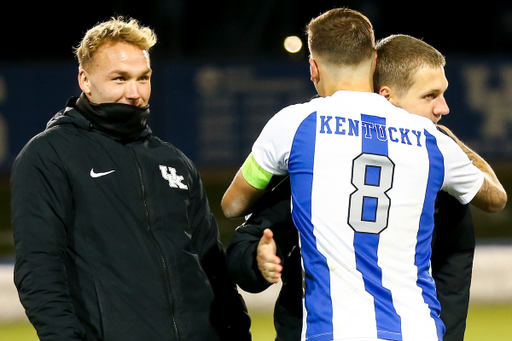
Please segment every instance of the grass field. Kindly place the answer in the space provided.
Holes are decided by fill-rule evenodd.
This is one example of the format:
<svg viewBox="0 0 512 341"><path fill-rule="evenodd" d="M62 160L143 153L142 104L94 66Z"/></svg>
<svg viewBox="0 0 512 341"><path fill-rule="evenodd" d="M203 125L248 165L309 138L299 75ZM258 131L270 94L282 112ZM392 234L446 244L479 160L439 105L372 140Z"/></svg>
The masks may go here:
<svg viewBox="0 0 512 341"><path fill-rule="evenodd" d="M468 317L465 341L512 341L512 304L501 305L497 306L483 305L478 305L474 304L470 306Z"/></svg>
<svg viewBox="0 0 512 341"><path fill-rule="evenodd" d="M467 325L465 341L512 341L512 304L502 305L480 305L472 304L470 308ZM5 341L34 341L38 340L35 331L31 325L27 323L13 323L11 324L0 324L0 340ZM274 341L275 333L273 326L273 320L271 315L252 315L253 324L251 329L253 336L253 341Z"/></svg>

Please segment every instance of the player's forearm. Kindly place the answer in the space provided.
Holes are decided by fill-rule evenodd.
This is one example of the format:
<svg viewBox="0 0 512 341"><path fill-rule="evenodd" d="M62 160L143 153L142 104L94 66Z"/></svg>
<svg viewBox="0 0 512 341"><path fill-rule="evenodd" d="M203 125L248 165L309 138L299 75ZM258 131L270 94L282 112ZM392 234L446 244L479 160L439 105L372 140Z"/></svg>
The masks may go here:
<svg viewBox="0 0 512 341"><path fill-rule="evenodd" d="M484 172L484 181L481 188L477 194L471 202L475 206L479 208L488 213L493 213L501 211L505 206L508 200L506 192L500 182L494 177L494 178L487 173Z"/></svg>
<svg viewBox="0 0 512 341"><path fill-rule="evenodd" d="M246 182L240 170L236 175L232 183L222 198L221 205L224 215L229 218L233 218L242 217L250 213L255 203L265 192L264 190L260 190L253 187Z"/></svg>
<svg viewBox="0 0 512 341"><path fill-rule="evenodd" d="M250 213L249 205L247 201L243 196L235 194L233 190L228 189L221 201L221 207L225 216L228 218L239 218Z"/></svg>
<svg viewBox="0 0 512 341"><path fill-rule="evenodd" d="M500 211L505 207L507 200L507 193L490 165L479 155L459 140L449 129L444 126L438 125L438 127L445 131L450 136L451 136L466 154L476 167L482 171L484 175L484 181L481 188L471 203L472 204L486 212L491 213Z"/></svg>
<svg viewBox="0 0 512 341"><path fill-rule="evenodd" d="M456 140L459 145L468 156L474 165L482 171L485 177L484 182L480 190L472 201L471 203L475 206L489 213L492 213L500 211L505 207L507 200L507 196L506 192L492 168L485 160L472 150L461 142L460 140L456 139Z"/></svg>

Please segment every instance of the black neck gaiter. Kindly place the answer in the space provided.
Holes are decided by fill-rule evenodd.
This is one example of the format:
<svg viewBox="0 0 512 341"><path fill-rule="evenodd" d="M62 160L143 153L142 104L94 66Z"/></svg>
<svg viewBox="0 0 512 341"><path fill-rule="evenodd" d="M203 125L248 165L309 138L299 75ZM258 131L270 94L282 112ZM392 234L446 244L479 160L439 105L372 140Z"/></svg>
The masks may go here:
<svg viewBox="0 0 512 341"><path fill-rule="evenodd" d="M149 105L141 107L120 103L107 103L97 104L89 101L85 94L82 93L76 104L76 108L84 117L92 122L94 128L100 130L118 137L128 137L143 130L146 126L147 117L150 115Z"/></svg>

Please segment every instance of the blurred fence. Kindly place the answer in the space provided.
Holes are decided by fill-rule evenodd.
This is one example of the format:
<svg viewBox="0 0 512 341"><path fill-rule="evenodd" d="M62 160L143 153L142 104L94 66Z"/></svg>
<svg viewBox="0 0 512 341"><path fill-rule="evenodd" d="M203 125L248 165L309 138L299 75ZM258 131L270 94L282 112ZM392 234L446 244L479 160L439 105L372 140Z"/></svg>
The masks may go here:
<svg viewBox="0 0 512 341"><path fill-rule="evenodd" d="M1 263L0 266L0 322L4 323L23 320L26 319L23 307L21 306L16 289L13 282L13 264Z"/></svg>
<svg viewBox="0 0 512 341"><path fill-rule="evenodd" d="M512 244L508 245L499 245L487 244L485 245L478 245L476 250L473 271L473 279L471 289L471 303L512 304ZM12 264L0 264L0 323L12 322L26 319L23 309L19 301L16 290L13 283L13 268ZM260 294L252 294L241 291L250 312L251 313L270 313L273 311L274 303L279 292L280 284L276 284Z"/></svg>
<svg viewBox="0 0 512 341"><path fill-rule="evenodd" d="M503 303L507 302L512 303L512 244L495 245L491 244L485 244L483 245L478 245L476 249L473 270L473 279L471 289L471 302L498 303Z"/></svg>

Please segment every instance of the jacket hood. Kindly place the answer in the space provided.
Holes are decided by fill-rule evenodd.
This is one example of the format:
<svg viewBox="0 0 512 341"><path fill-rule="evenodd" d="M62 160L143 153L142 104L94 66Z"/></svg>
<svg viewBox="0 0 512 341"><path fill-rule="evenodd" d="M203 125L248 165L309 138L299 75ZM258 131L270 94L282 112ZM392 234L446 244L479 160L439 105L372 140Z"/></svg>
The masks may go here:
<svg viewBox="0 0 512 341"><path fill-rule="evenodd" d="M71 124L80 129L95 130L105 135L117 140L136 140L145 138L153 133L148 125L142 130L129 136L122 137L104 130L98 128L89 120L77 110L76 105L79 98L77 97L71 97L66 104L66 108L60 111L53 117L49 120L46 126L46 130L59 125Z"/></svg>

